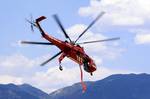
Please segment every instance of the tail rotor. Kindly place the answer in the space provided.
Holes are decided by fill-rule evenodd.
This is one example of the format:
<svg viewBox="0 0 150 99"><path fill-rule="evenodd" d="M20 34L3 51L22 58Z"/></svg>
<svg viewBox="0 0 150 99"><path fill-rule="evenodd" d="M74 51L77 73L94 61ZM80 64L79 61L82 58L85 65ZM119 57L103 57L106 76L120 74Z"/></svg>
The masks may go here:
<svg viewBox="0 0 150 99"><path fill-rule="evenodd" d="M34 16L30 15L30 20L28 19L25 20L30 24L31 30L33 33L34 31L34 27L38 27L37 26L34 20L33 21L33 17Z"/></svg>

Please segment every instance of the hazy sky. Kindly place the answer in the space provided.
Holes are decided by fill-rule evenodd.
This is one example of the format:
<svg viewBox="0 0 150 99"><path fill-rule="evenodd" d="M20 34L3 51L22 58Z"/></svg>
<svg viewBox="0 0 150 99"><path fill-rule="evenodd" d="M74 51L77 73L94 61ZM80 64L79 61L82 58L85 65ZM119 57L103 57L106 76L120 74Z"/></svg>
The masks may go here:
<svg viewBox="0 0 150 99"><path fill-rule="evenodd" d="M51 91L80 81L80 74L78 65L72 61L66 59L62 62L64 67L64 71L59 71L58 66L58 57L53 61L48 64L44 67L40 67L39 64L47 59L52 56L60 50L53 46L42 46L20 45L19 42L20 40L41 41L45 41L41 36L39 32L35 29L33 34L30 29L30 25L25 20L25 18L30 18L31 13L35 19L36 18L42 15L46 16L48 18L41 23L46 32L53 36L62 40L65 40L64 36L61 32L59 28L56 23L52 17L53 14L58 14L66 30L72 39L76 38L100 12L105 11L105 15L91 28L87 32L80 40L82 41L95 40L116 37L120 37L120 40L116 41L107 42L84 45L86 51L95 61L97 65L98 69L95 73L93 77L85 73L85 80L98 80L111 74L122 73L150 73L150 61L149 63L150 55L150 13L150 0L37 0L23 0L1 0L0 5L0 35L0 43L1 47L0 52L0 83L15 83L17 84L28 83L36 87L43 89L44 91L51 92Z"/></svg>

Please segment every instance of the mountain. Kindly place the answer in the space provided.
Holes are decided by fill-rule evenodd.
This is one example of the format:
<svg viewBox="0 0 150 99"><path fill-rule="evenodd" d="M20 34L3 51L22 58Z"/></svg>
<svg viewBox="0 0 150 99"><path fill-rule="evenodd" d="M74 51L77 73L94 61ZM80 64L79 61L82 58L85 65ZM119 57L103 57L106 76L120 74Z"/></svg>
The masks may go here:
<svg viewBox="0 0 150 99"><path fill-rule="evenodd" d="M0 99L49 99L49 95L46 93L45 93L42 91L27 84L20 85L8 84L0 84Z"/></svg>
<svg viewBox="0 0 150 99"><path fill-rule="evenodd" d="M54 92L50 93L50 99L150 99L150 75L148 74L116 74L118 75L113 75L101 80L93 82L86 82L87 86L87 91L84 93L82 93L82 88L80 84L80 83L75 84L71 86L60 89Z"/></svg>
<svg viewBox="0 0 150 99"><path fill-rule="evenodd" d="M40 89L37 89L37 88L33 87L31 85L28 84L23 84L18 87L21 88L23 91L30 93L32 96L35 96L38 97L38 99L49 99L49 95L48 94L40 90ZM37 99L37 98L36 99Z"/></svg>
<svg viewBox="0 0 150 99"><path fill-rule="evenodd" d="M48 95L48 94L42 91L41 90L31 86L32 85L24 84L20 85L10 84L0 84L0 99L150 99L150 75L148 74L119 74L115 75L112 75L108 77L98 81L90 82L86 82L87 88L86 92L84 93L82 93L82 88L80 83L77 83L71 86L66 87L53 92Z"/></svg>

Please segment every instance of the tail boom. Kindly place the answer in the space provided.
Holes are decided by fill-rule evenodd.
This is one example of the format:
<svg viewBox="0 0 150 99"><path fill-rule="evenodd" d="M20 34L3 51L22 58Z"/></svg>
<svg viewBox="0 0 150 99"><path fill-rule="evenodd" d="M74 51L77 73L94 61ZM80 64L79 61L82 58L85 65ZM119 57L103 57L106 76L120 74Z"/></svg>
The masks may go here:
<svg viewBox="0 0 150 99"><path fill-rule="evenodd" d="M51 36L46 33L45 32L42 28L40 24L41 21L47 18L44 16L42 16L36 19L36 25L39 30L41 33L42 37L49 41L50 42L55 45L60 49L63 49L64 45L65 45L64 42Z"/></svg>

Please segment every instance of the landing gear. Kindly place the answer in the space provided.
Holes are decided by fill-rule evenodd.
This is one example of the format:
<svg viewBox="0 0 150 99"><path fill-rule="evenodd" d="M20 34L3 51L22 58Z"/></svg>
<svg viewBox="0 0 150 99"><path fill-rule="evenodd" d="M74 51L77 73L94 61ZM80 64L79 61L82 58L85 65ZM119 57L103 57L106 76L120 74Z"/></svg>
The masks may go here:
<svg viewBox="0 0 150 99"><path fill-rule="evenodd" d="M93 73L90 73L91 76L93 76Z"/></svg>
<svg viewBox="0 0 150 99"><path fill-rule="evenodd" d="M63 67L61 65L61 61L65 58L66 54L64 53L63 52L59 58L59 70L62 71L63 69Z"/></svg>
<svg viewBox="0 0 150 99"><path fill-rule="evenodd" d="M60 64L59 69L61 72L63 69L63 68Z"/></svg>

